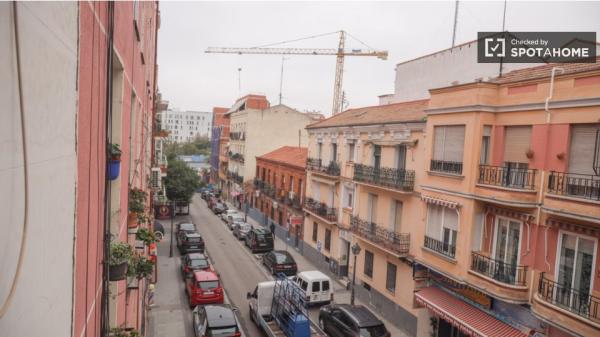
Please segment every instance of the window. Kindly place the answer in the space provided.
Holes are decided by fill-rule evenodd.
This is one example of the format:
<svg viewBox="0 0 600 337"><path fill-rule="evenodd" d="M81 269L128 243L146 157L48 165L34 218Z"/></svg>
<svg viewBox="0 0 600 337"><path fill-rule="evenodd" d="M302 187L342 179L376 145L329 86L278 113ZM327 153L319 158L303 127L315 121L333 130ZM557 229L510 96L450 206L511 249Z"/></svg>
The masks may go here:
<svg viewBox="0 0 600 337"><path fill-rule="evenodd" d="M330 281L324 280L326 281L322 281L322 290L324 291L328 291L330 287L329 282Z"/></svg>
<svg viewBox="0 0 600 337"><path fill-rule="evenodd" d="M523 187L532 183L528 174L528 164L529 160L526 154L527 150L530 149L531 131L531 126L511 126L505 128L504 168L503 181L502 180L504 186L516 187Z"/></svg>
<svg viewBox="0 0 600 337"><path fill-rule="evenodd" d="M331 156L330 160L333 161L337 161L337 143L332 143L331 146Z"/></svg>
<svg viewBox="0 0 600 337"><path fill-rule="evenodd" d="M353 207L353 197L354 189L344 186L344 198L343 203L344 207L351 208Z"/></svg>
<svg viewBox="0 0 600 337"><path fill-rule="evenodd" d="M500 281L511 283L515 282L516 275L519 258L520 234L521 226L520 222L501 217L497 217L494 241L494 257L496 261L500 263L495 273L494 278Z"/></svg>
<svg viewBox="0 0 600 337"><path fill-rule="evenodd" d="M373 155L372 159L373 167L377 169L380 168L381 164L381 146L379 145L373 145Z"/></svg>
<svg viewBox="0 0 600 337"><path fill-rule="evenodd" d="M386 285L386 289L393 293L395 292L396 284L396 282L397 266L389 262L387 264Z"/></svg>
<svg viewBox="0 0 600 337"><path fill-rule="evenodd" d="M347 149L347 156L346 154L347 161L353 162L354 160L355 145L354 140L348 140Z"/></svg>
<svg viewBox="0 0 600 337"><path fill-rule="evenodd" d="M368 213L367 217L368 222L375 223L377 222L377 208L378 196L374 194L370 193L368 195Z"/></svg>
<svg viewBox="0 0 600 337"><path fill-rule="evenodd" d="M490 142L491 133L491 126L483 126L482 144L480 156L480 164L483 165L489 165Z"/></svg>
<svg viewBox="0 0 600 337"><path fill-rule="evenodd" d="M402 170L405 169L406 163L406 146L402 145L400 145L395 147L395 168Z"/></svg>
<svg viewBox="0 0 600 337"><path fill-rule="evenodd" d="M363 271L366 276L373 277L373 263L374 257L373 253L367 250L365 250L364 270L365 271Z"/></svg>
<svg viewBox="0 0 600 337"><path fill-rule="evenodd" d="M316 201L320 201L320 183L316 181L313 180L312 183L312 195L314 200Z"/></svg>
<svg viewBox="0 0 600 337"><path fill-rule="evenodd" d="M439 171L454 174L462 174L462 162L463 158L465 129L464 125L455 125L451 126L434 126L434 139L432 159L430 169L432 171Z"/></svg>
<svg viewBox="0 0 600 337"><path fill-rule="evenodd" d="M403 204L401 201L391 199L391 204L390 211L391 209L390 229L395 232L400 230L402 216Z"/></svg>
<svg viewBox="0 0 600 337"><path fill-rule="evenodd" d="M458 220L458 216L455 210L453 209L433 204L428 204L427 215L427 225L425 241L425 246L430 249L448 256L454 257L457 238Z"/></svg>
<svg viewBox="0 0 600 337"><path fill-rule="evenodd" d="M568 167L569 173L572 173L586 175L597 175L594 171L594 159L596 153L596 160L600 160L596 152L600 151L600 137L597 137L598 130L600 129L600 124L579 124L577 125L572 125L570 129L570 145Z"/></svg>
<svg viewBox="0 0 600 337"><path fill-rule="evenodd" d="M290 182L289 191L293 192L294 190L294 177L292 176L290 176Z"/></svg>
<svg viewBox="0 0 600 337"><path fill-rule="evenodd" d="M325 239L324 246L325 250L330 251L331 245L331 231L330 229L326 229L325 232Z"/></svg>
<svg viewBox="0 0 600 337"><path fill-rule="evenodd" d="M577 310L589 310L587 301L592 289L592 284L594 277L593 270L594 266L595 254L597 250L595 239L564 232L560 232L559 237L559 255L557 259L558 266L555 279L560 286L555 289L554 300L558 303Z"/></svg>
<svg viewBox="0 0 600 337"><path fill-rule="evenodd" d="M318 224L315 222L313 222L312 235L312 241L316 242L317 241L318 231Z"/></svg>
<svg viewBox="0 0 600 337"><path fill-rule="evenodd" d="M320 142L318 143L317 144L317 159L321 160L322 158L322 143Z"/></svg>
<svg viewBox="0 0 600 337"><path fill-rule="evenodd" d="M321 285L320 281L316 281L312 283L312 292L319 292L321 287L319 286Z"/></svg>

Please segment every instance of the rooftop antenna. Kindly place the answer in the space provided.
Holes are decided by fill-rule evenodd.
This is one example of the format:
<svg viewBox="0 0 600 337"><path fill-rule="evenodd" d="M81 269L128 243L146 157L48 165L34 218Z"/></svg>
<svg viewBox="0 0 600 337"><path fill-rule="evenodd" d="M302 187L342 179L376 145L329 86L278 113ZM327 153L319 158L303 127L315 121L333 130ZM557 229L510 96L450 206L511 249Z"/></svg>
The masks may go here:
<svg viewBox="0 0 600 337"><path fill-rule="evenodd" d="M455 3L454 23L453 25L452 48L455 46L456 31L457 25L457 20L459 4L459 0L456 0Z"/></svg>
<svg viewBox="0 0 600 337"><path fill-rule="evenodd" d="M242 69L240 66L238 69L238 98L241 97L241 73Z"/></svg>
<svg viewBox="0 0 600 337"><path fill-rule="evenodd" d="M503 15L502 28L501 32L505 32L505 22L506 16L507 0L505 0L504 3ZM499 71L499 77L501 77L503 72L503 58L500 58Z"/></svg>
<svg viewBox="0 0 600 337"><path fill-rule="evenodd" d="M279 98L279 103L281 106L282 102L282 86L283 82L284 66L284 62L286 59L282 54L281 67L280 83Z"/></svg>

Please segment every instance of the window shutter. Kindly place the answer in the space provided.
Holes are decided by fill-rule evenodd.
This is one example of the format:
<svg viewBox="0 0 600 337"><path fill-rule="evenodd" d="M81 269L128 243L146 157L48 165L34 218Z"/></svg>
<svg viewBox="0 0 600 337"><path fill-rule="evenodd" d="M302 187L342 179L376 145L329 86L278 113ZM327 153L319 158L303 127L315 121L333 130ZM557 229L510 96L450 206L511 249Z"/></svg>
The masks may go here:
<svg viewBox="0 0 600 337"><path fill-rule="evenodd" d="M427 236L437 240L441 240L441 234L442 212L442 207L437 205L429 204L428 203L427 220Z"/></svg>
<svg viewBox="0 0 600 337"><path fill-rule="evenodd" d="M453 209L448 208L444 208L444 221L443 223L445 228L451 229L457 231L458 231L458 216L457 212Z"/></svg>
<svg viewBox="0 0 600 337"><path fill-rule="evenodd" d="M593 166L593 162L596 138L596 133L600 125L598 124L580 124L580 125L571 125L571 137L569 155L568 171L571 173L585 174L594 175Z"/></svg>
<svg viewBox="0 0 600 337"><path fill-rule="evenodd" d="M505 139L504 162L527 163L529 162L525 152L530 148L531 134L531 126L510 126L505 128Z"/></svg>
<svg viewBox="0 0 600 337"><path fill-rule="evenodd" d="M442 126L437 126L435 127L434 128L434 141L433 160L444 160L444 151L445 133L446 127Z"/></svg>
<svg viewBox="0 0 600 337"><path fill-rule="evenodd" d="M465 127L461 125L459 126L446 126L446 131L444 149L443 160L453 162L463 162L464 140Z"/></svg>

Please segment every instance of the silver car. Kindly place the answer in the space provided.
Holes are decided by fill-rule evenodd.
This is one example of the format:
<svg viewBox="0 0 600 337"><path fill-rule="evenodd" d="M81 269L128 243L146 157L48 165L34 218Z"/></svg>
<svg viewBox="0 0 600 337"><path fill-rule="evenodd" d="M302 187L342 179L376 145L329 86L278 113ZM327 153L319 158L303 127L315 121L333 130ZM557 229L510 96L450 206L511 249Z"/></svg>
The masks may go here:
<svg viewBox="0 0 600 337"><path fill-rule="evenodd" d="M233 234L238 240L242 240L245 239L246 235L252 230L252 226L250 224L242 222L237 222L233 224Z"/></svg>

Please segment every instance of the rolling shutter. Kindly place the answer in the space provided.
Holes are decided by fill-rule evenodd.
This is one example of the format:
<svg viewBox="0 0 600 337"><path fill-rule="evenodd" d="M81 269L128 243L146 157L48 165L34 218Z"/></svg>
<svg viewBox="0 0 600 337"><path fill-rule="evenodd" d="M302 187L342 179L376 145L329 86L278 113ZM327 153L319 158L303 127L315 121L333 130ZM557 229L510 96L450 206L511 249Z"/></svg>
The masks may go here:
<svg viewBox="0 0 600 337"><path fill-rule="evenodd" d="M454 126L436 126L434 129L434 144L433 159L437 160L453 162L462 162L463 158L465 129L464 125L456 125Z"/></svg>
<svg viewBox="0 0 600 337"><path fill-rule="evenodd" d="M509 126L505 128L505 139L504 162L528 163L529 161L526 155L527 150L530 149L531 135L531 126Z"/></svg>
<svg viewBox="0 0 600 337"><path fill-rule="evenodd" d="M569 155L568 171L571 173L594 175L593 164L594 154L596 139L596 131L600 128L600 124L580 124L571 126L571 137Z"/></svg>
<svg viewBox="0 0 600 337"><path fill-rule="evenodd" d="M434 129L434 144L433 159L436 160L443 160L444 156L444 148L445 130L446 130L444 126L436 126Z"/></svg>

